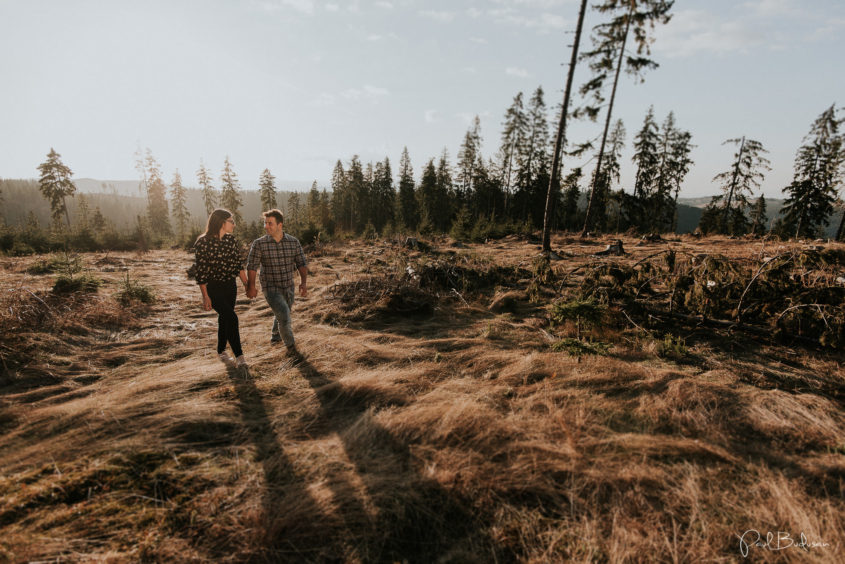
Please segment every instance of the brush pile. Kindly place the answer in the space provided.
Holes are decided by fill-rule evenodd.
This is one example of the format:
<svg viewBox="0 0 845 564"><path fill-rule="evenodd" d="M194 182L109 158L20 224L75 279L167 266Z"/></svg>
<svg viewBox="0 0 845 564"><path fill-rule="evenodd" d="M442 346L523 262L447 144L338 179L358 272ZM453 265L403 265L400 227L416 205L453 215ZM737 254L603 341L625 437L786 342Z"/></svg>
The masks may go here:
<svg viewBox="0 0 845 564"><path fill-rule="evenodd" d="M598 261L584 265L585 272L580 282L563 291L571 297L596 300L601 303L620 306L646 323L656 315L666 314L676 319L688 318L697 321L706 321L775 336L782 339L796 339L833 348L845 347L845 250L812 247L749 260L732 259L718 254L686 255L667 250L630 265L613 261Z"/></svg>
<svg viewBox="0 0 845 564"><path fill-rule="evenodd" d="M446 300L456 300L464 304L479 298L498 287L515 285L518 280L530 277L530 273L525 269L501 266L464 255L447 254L433 259L425 256L413 258L399 256L394 270L351 281L338 281L328 289L327 295L332 302L336 303L346 319L353 321L368 319L376 315L424 315L432 313L439 302ZM337 315L329 315L324 321L337 321Z"/></svg>

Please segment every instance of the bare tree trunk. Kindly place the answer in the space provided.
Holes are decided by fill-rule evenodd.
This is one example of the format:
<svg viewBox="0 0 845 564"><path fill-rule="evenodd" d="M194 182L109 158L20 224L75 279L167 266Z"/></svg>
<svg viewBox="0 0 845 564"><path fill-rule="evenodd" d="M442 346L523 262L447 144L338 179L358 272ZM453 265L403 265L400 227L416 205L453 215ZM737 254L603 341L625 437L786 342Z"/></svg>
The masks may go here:
<svg viewBox="0 0 845 564"><path fill-rule="evenodd" d="M563 103L555 142L552 167L545 208L542 248L543 252L550 253L550 236L554 203L559 190L560 178L559 172L562 148L564 142L567 117L574 75L587 0L582 0L581 3L568 73Z"/></svg>
<svg viewBox="0 0 845 564"><path fill-rule="evenodd" d="M593 184L585 216L585 221L581 236L586 237L590 227L591 214L596 195L603 157L611 119L614 102L623 60L624 52L633 12L635 6L635 2L631 1L628 15L626 19L626 25L619 53L614 80L603 135L596 167L596 172L593 176Z"/></svg>
<svg viewBox="0 0 845 564"><path fill-rule="evenodd" d="M734 193L741 160L744 149L745 136L743 136L732 179L727 200L726 199L725 211L723 217L723 226L727 231L728 221L728 217L730 210L731 201Z"/></svg>

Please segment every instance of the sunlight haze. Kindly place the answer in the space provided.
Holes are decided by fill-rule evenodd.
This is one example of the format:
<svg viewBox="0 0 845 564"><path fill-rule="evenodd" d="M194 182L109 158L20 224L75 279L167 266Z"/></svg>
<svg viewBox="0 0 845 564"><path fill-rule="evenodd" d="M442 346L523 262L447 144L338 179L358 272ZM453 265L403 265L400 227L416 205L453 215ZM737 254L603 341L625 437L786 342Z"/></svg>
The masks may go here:
<svg viewBox="0 0 845 564"><path fill-rule="evenodd" d="M484 158L495 157L505 111L520 90L528 98L539 85L544 89L552 132L561 100L578 6L575 0L420 1L404 0L333 2L305 0L191 1L0 1L0 73L4 86L0 91L0 178L32 178L52 146L78 178L135 179L134 152L149 146L169 179L177 168L190 186L202 159L217 176L228 154L244 188L255 189L260 172L268 167L279 180L299 180L304 191L313 180L326 187L335 162L358 154L365 163L389 157L394 166L407 145L417 179L424 163L447 149L452 164L473 116L480 116ZM845 3L838 0L753 0L746 2L677 0L670 24L657 30L652 55L661 67L647 73L641 85L622 75L613 119L623 119L627 132L622 185L630 192L633 173L631 144L650 104L659 123L673 110L678 127L692 132L694 164L680 196L697 197L718 192L711 178L729 166L733 148L720 145L725 139L746 136L763 142L773 166L762 187L766 196L781 197L781 188L791 180L794 154L814 119L832 104L845 102L845 76L836 62L845 50ZM573 142L600 136L604 113L597 123L575 123L568 137ZM585 23L582 51L589 47L589 31L598 20L591 12ZM589 164L587 158L564 160L564 168ZM589 76L584 64L575 73L578 86Z"/></svg>

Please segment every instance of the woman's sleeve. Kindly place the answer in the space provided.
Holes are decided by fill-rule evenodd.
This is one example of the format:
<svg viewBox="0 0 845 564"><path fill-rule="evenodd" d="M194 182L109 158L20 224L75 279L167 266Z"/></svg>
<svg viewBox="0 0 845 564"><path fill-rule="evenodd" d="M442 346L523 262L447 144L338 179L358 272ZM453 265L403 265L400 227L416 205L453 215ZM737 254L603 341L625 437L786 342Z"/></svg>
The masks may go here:
<svg viewBox="0 0 845 564"><path fill-rule="evenodd" d="M201 239L196 242L195 249L196 279L197 284L207 284L209 275L210 267L207 255L207 248L202 239Z"/></svg>

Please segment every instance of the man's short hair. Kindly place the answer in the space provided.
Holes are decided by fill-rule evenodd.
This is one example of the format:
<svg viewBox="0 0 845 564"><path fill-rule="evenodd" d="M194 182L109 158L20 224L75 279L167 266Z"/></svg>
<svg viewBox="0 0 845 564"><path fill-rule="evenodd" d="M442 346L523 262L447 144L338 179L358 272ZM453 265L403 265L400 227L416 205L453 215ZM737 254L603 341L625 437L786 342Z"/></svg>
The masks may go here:
<svg viewBox="0 0 845 564"><path fill-rule="evenodd" d="M261 213L264 218L272 217L275 218L277 223L283 223L284 221L282 212L278 209L272 209Z"/></svg>

